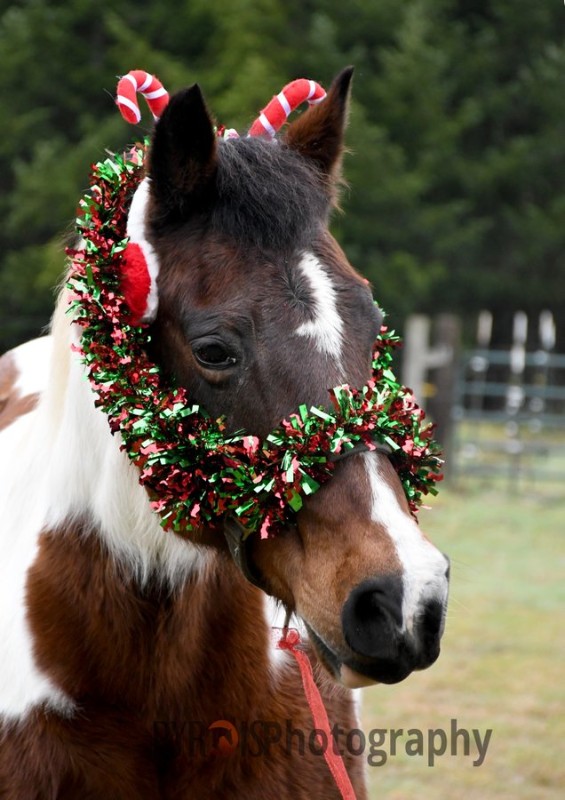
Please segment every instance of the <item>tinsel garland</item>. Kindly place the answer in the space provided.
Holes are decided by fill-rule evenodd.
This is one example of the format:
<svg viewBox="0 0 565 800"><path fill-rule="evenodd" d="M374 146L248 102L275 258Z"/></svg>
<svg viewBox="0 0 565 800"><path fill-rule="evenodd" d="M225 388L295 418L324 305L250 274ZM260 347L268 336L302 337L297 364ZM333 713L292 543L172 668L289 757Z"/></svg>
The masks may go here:
<svg viewBox="0 0 565 800"><path fill-rule="evenodd" d="M229 433L224 419L212 419L202 407L192 401L183 387L166 385L159 369L147 356L148 328L128 324L129 312L120 290L121 258L128 240L125 235L130 198L142 177L146 145L139 145L123 155L115 155L93 166L90 191L80 202L76 228L83 242L82 249L69 250L71 265L68 285L72 293L71 313L82 328L80 350L98 405L108 417L111 432L120 434L122 447L140 471L140 479L164 528L187 534L202 526L217 527L225 515L234 514L248 533L259 530L263 538L293 520L304 499L329 479L336 464L331 458L362 443L371 449L376 442L390 446L390 459L401 480L412 512L416 512L426 493L436 494L441 463L430 425L424 423L424 413L391 371L392 351L400 340L384 326L375 343L372 378L360 391L345 385L330 390L331 406L327 408L301 406L263 440L244 432Z"/></svg>

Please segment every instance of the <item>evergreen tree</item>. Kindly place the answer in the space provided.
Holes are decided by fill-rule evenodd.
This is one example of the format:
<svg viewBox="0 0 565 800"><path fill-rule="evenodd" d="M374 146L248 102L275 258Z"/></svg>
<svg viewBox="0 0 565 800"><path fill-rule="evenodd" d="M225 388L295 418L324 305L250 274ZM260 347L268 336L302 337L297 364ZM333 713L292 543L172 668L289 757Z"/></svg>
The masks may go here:
<svg viewBox="0 0 565 800"><path fill-rule="evenodd" d="M327 84L338 70L351 62L356 68L345 174L349 186L341 197L344 214L335 215L333 227L353 263L373 280L376 296L398 324L409 311L453 310L465 314L486 306L500 313L518 308L534 312L550 306L565 328L565 199L560 185L565 156L565 11L556 3L533 3L528 0L352 0L349 4L330 0L185 0L141 4L126 0L21 0L0 10L0 114L3 121L0 156L0 350L37 333L49 319L54 287L63 273L63 239L71 230L77 200L87 184L89 164L151 128L148 114L137 131L124 125L112 104L117 75L139 66L159 75L171 91L198 80L220 122L243 130L275 91L290 79L305 75Z"/></svg>

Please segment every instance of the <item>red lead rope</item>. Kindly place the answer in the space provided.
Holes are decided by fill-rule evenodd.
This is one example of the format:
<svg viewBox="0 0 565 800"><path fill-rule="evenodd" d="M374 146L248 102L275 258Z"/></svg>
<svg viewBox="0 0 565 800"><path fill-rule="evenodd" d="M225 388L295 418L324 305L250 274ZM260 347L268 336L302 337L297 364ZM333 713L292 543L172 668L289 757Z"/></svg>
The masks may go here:
<svg viewBox="0 0 565 800"><path fill-rule="evenodd" d="M316 729L322 731L325 735L328 746L324 747L324 757L343 799L344 800L356 800L355 793L341 756L330 744L333 740L329 720L319 691L314 680L311 663L306 654L296 648L300 641L300 636L297 630L285 628L277 645L279 649L289 651L294 657L299 667L305 694ZM320 742L322 747L325 743Z"/></svg>

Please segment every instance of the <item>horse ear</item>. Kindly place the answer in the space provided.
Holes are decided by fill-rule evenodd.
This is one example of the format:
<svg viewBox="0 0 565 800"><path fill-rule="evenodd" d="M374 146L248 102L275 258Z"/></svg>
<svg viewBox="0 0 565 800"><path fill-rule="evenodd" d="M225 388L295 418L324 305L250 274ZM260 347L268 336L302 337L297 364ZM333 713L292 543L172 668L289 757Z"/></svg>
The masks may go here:
<svg viewBox="0 0 565 800"><path fill-rule="evenodd" d="M195 84L173 96L156 125L149 157L148 170L153 192L159 202L172 210L184 210L196 196L200 195L210 184L216 169L216 138L212 120L207 109L199 86Z"/></svg>
<svg viewBox="0 0 565 800"><path fill-rule="evenodd" d="M317 105L312 106L289 126L284 139L287 145L313 161L325 174L335 176L341 165L341 159L352 75L354 71L353 67L347 67L336 76L325 99Z"/></svg>

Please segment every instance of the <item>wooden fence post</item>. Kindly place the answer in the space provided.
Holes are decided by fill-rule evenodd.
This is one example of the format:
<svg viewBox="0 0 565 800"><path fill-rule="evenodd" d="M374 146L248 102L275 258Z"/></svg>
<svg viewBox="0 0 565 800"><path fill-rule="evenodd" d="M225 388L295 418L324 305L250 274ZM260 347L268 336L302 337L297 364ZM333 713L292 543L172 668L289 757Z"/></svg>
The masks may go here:
<svg viewBox="0 0 565 800"><path fill-rule="evenodd" d="M436 424L436 437L443 449L445 461L444 472L448 477L453 447L453 428L454 424L452 411L454 403L458 369L458 361L461 339L461 324L459 318L452 314L439 314L436 320L435 330L437 347L445 353L449 352L450 357L445 359L436 367L432 377L435 390L428 404L430 415Z"/></svg>
<svg viewBox="0 0 565 800"><path fill-rule="evenodd" d="M457 356L460 344L460 322L456 316L449 314L442 314L437 317L435 326L434 345L430 344L432 323L429 317L424 315L413 315L408 318L405 328L402 376L403 383L412 389L417 400L428 412L436 424L436 437L442 446L446 460L446 474L449 468L448 464L452 443L452 415L457 369ZM429 394L425 391L430 370L432 373L433 391Z"/></svg>

